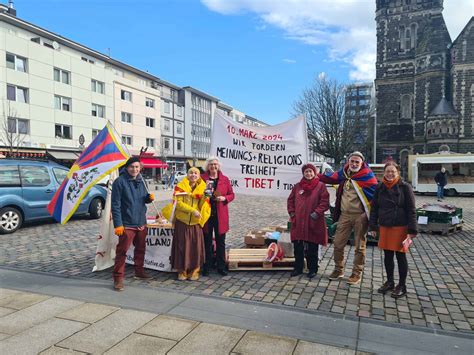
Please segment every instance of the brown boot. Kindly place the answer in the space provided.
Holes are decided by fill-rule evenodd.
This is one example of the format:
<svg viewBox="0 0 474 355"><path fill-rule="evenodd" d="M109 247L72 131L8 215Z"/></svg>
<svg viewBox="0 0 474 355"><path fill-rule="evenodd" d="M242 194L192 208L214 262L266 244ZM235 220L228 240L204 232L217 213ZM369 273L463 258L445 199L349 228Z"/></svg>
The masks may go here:
<svg viewBox="0 0 474 355"><path fill-rule="evenodd" d="M347 281L348 284L354 285L359 284L361 280L361 276L357 274L352 274Z"/></svg>
<svg viewBox="0 0 474 355"><path fill-rule="evenodd" d="M124 289L123 280L121 279L119 279L114 281L114 289L117 291L122 291Z"/></svg>
<svg viewBox="0 0 474 355"><path fill-rule="evenodd" d="M183 272L178 272L178 280L183 281L187 280L187 276L188 276L186 271L181 271Z"/></svg>
<svg viewBox="0 0 474 355"><path fill-rule="evenodd" d="M147 280L152 278L151 276L142 270L143 271L136 271L135 274L134 278L136 279Z"/></svg>
<svg viewBox="0 0 474 355"><path fill-rule="evenodd" d="M332 280L336 280L340 279L344 277L344 272L337 270L335 270L330 274L329 279Z"/></svg>

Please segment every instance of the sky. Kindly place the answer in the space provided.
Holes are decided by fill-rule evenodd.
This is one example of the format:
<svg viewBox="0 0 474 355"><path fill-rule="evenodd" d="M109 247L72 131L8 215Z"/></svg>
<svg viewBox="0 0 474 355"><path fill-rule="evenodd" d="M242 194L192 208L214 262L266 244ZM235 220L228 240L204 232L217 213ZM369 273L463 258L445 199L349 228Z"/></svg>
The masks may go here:
<svg viewBox="0 0 474 355"><path fill-rule="evenodd" d="M293 104L320 73L344 83L372 81L375 76L375 0L76 0L14 0L18 17L105 54L109 53L114 58L179 86L192 86L213 96L247 114L270 124L276 124L293 117ZM474 0L444 0L444 17L453 41L474 14Z"/></svg>

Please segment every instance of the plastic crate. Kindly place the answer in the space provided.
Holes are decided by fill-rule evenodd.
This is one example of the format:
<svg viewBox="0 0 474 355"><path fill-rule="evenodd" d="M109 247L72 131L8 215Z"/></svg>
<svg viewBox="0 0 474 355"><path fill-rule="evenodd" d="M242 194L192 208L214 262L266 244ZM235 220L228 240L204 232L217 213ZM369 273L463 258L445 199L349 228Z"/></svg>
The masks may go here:
<svg viewBox="0 0 474 355"><path fill-rule="evenodd" d="M333 224L331 215L327 215L325 216L327 227L329 240L333 240L336 232L337 226L338 225ZM367 235L367 242L370 242L377 243L379 238L378 233L377 233L376 237L372 237L371 235ZM354 231L352 231L350 237L349 236L349 241L353 246L354 242Z"/></svg>
<svg viewBox="0 0 474 355"><path fill-rule="evenodd" d="M462 208L456 208L455 211L450 212L432 211L427 211L422 208L418 208L416 211L417 217L424 216L428 217L428 222L446 224L452 224L452 218L457 216L461 222L463 217L463 212Z"/></svg>

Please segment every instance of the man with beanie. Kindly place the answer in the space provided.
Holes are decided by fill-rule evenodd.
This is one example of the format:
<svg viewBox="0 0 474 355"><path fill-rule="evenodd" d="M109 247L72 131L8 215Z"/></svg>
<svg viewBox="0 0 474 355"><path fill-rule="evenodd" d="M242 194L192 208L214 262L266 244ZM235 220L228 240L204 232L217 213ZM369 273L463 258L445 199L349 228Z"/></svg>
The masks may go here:
<svg viewBox="0 0 474 355"><path fill-rule="evenodd" d="M154 199L154 195L147 192L144 181L140 173L141 168L141 164L138 157L132 157L127 160L123 172L114 182L112 186L112 205L111 207L115 233L119 238L119 242L116 248L116 255L113 275L114 279L114 289L120 291L124 289L123 282L125 271L125 263L127 250L133 242L134 248L134 255L135 278L142 279L148 279L151 277L144 272L145 241L147 233L146 226L146 213L147 209L146 204L151 203Z"/></svg>
<svg viewBox="0 0 474 355"><path fill-rule="evenodd" d="M336 232L333 243L334 247L334 256L335 268L329 277L330 280L337 280L344 277L344 249L350 236L352 231L354 231L354 261L352 273L347 282L353 285L360 283L365 263L366 243L366 235L368 227L368 222L370 214L370 204L372 199L378 182L374 174L367 164L364 162L365 158L361 152L356 151L351 153L345 166L338 171L328 176L321 174L318 175L321 181L328 184L339 185L337 190L336 199L336 204L333 216L333 222L337 224Z"/></svg>

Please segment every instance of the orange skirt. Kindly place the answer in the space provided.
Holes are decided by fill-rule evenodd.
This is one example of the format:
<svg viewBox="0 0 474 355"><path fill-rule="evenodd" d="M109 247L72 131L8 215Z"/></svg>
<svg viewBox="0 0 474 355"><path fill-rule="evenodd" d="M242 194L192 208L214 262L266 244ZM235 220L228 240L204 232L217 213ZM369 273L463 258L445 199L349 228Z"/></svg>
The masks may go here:
<svg viewBox="0 0 474 355"><path fill-rule="evenodd" d="M399 252L403 252L402 243L407 237L407 226L400 226L388 227L380 226L379 231L379 236L378 247L381 249L395 251Z"/></svg>

